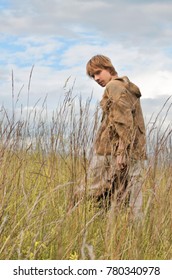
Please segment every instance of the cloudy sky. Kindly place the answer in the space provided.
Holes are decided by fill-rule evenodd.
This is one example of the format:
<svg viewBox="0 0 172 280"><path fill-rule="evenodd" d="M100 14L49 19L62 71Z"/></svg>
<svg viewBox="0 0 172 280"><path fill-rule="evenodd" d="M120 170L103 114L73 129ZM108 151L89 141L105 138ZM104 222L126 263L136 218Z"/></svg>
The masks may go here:
<svg viewBox="0 0 172 280"><path fill-rule="evenodd" d="M27 97L28 83L32 67L34 66L31 82L29 104L31 108L38 100L42 103L46 95L49 110L55 109L60 95L64 94L64 87L66 80L70 77L67 87L71 87L75 81L74 92L86 98L93 92L93 102L101 99L102 89L85 75L85 65L92 55L103 54L110 57L119 75L127 75L132 81L138 85L142 93L142 101L145 118L149 118L152 113L157 113L167 99L172 93L172 1L164 0L65 0L0 0L0 99L3 106L10 108L12 92L12 79L14 98L20 93L20 100L16 106L27 104ZM168 100L167 107L171 105ZM168 120L172 118L169 113Z"/></svg>

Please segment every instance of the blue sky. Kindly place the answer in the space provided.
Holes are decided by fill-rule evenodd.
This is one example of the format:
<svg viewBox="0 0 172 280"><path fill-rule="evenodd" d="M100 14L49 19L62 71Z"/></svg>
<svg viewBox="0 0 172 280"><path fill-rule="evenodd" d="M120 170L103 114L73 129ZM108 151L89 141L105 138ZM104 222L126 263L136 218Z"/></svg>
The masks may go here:
<svg viewBox="0 0 172 280"><path fill-rule="evenodd" d="M160 109L168 96L172 94L171 84L172 68L172 1L166 1L102 0L43 0L12 0L4 1L0 0L0 102L7 108L11 106L11 73L14 72L14 92L16 97L23 85L20 102L25 104L27 97L27 88L30 71L34 64L32 79L30 97L31 108L40 97L42 101L48 95L47 101L50 110L55 109L58 97L63 94L63 87L66 80L70 75L69 88L75 81L75 92L86 98L93 92L94 100L100 100L103 90L85 75L85 65L90 57L98 53L104 54L110 57L119 75L126 75L141 88L142 96L142 102L147 119L154 111L156 112Z"/></svg>

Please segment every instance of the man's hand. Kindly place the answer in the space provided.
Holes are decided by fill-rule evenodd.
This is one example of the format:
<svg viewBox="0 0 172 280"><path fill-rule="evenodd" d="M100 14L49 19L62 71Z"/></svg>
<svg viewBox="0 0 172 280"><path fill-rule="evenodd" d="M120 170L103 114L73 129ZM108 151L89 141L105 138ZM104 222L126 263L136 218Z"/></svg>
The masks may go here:
<svg viewBox="0 0 172 280"><path fill-rule="evenodd" d="M118 171L125 169L127 165L127 159L125 154L119 154L118 156L117 154L116 161L116 167Z"/></svg>
<svg viewBox="0 0 172 280"><path fill-rule="evenodd" d="M116 162L116 167L118 171L120 171L126 168L127 164L127 158L125 150L125 147L123 142L120 137L119 142L117 153Z"/></svg>

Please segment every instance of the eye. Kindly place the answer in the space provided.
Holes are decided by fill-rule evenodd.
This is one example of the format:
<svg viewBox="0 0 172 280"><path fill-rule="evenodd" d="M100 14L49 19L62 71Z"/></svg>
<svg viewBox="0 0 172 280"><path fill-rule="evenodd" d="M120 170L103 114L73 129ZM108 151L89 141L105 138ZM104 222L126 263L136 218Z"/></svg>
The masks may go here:
<svg viewBox="0 0 172 280"><path fill-rule="evenodd" d="M91 78L93 78L94 80L95 76L96 75L100 75L102 71L100 68L99 70L98 70L93 73L92 72Z"/></svg>
<svg viewBox="0 0 172 280"><path fill-rule="evenodd" d="M95 74L99 75L101 72L101 70L98 70Z"/></svg>
<svg viewBox="0 0 172 280"><path fill-rule="evenodd" d="M96 73L95 71L93 76L95 77L95 75L100 75L101 74L101 70L97 70Z"/></svg>

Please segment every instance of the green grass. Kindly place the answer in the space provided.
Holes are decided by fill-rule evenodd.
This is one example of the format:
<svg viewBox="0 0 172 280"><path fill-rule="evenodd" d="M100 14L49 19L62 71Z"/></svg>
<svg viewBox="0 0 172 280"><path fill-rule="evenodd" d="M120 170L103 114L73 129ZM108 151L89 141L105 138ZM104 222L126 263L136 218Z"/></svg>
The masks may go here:
<svg viewBox="0 0 172 280"><path fill-rule="evenodd" d="M144 171L143 194L144 198L143 209L144 218L139 222L132 220L129 208L112 206L108 211L104 208L100 208L90 199L85 198L76 205L73 204L73 195L79 181L87 171L88 165L88 149L91 145L97 128L98 118L95 110L91 119L89 110L90 100L83 105L80 99L79 116L75 113L76 107L67 98L49 123L45 120L37 122L23 119L14 121L14 117L10 119L5 110L1 118L0 171L0 259L25 259L30 260L34 259L47 260L58 259L62 260L89 259L119 259L123 260L134 259L159 259L166 260L172 258L172 191L171 162L169 158L171 150L171 132L170 128L165 132L164 137L158 132L159 141L154 144L155 148L148 162L148 166ZM30 134L30 144L25 144L25 137L31 129L34 137ZM151 133L155 130L150 128L149 141L152 141ZM168 148L168 152L164 148Z"/></svg>
<svg viewBox="0 0 172 280"><path fill-rule="evenodd" d="M172 222L172 189L166 187L169 186L170 170L164 170L163 177L161 173L157 177L157 186L153 193L150 175L145 182L144 191L144 204L145 216L141 223L137 223L131 220L128 209L122 208L113 208L108 211L98 208L96 204L91 201L84 201L77 206L71 207L71 196L72 186L66 182L70 181L70 174L66 172L66 179L62 174L61 179L56 168L60 163L58 157L54 157L52 165L51 157L40 158L37 154L19 153L5 155L1 167L1 186L5 187L1 192L1 218L0 253L1 259L88 259L92 258L99 259L171 259L172 255L172 238L171 234Z"/></svg>

